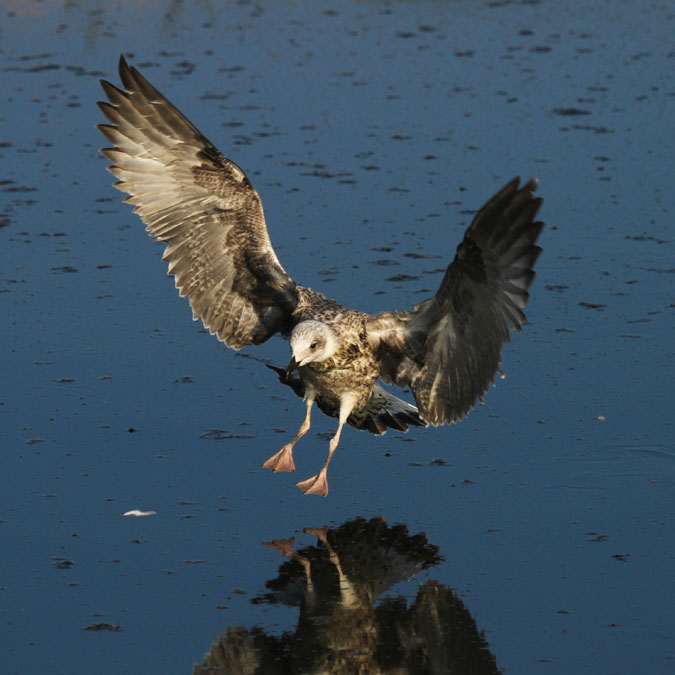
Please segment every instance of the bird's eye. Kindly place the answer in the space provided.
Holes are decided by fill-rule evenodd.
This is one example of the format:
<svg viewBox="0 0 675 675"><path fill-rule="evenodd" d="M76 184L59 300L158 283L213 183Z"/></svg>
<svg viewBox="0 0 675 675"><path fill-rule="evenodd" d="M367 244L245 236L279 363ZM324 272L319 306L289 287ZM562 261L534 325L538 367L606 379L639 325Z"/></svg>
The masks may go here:
<svg viewBox="0 0 675 675"><path fill-rule="evenodd" d="M310 346L310 348L313 352L317 347L317 342L312 342Z"/></svg>

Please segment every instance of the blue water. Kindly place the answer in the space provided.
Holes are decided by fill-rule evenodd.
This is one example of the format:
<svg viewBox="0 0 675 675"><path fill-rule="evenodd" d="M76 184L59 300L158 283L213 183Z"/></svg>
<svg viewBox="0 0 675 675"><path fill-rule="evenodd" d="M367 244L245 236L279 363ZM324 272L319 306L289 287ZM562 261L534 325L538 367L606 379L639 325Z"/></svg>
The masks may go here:
<svg viewBox="0 0 675 675"><path fill-rule="evenodd" d="M328 525L335 534L356 518L379 518L425 536L444 558L429 567L407 568L370 603L382 607L402 596L411 608L426 582L457 593L498 667L509 673L668 673L675 653L673 492L675 451L672 411L674 274L673 237L673 11L669 3L626 0L589 7L573 2L150 3L131 9L93 4L5 3L0 11L0 296L1 310L0 633L4 672L188 673L230 627L260 628L266 636L296 635L295 650L304 642L305 605L253 603L287 558L261 543L296 536L295 549L329 550L303 528ZM546 227L525 328L504 349L505 374L478 409L459 425L379 437L346 429L331 468L328 499L304 497L293 484L320 468L335 421L315 413L312 430L296 447L297 475L264 472L259 465L297 431L305 406L259 362L234 354L202 329L167 277L160 250L111 184L98 131L99 76L117 82L116 63L122 52L226 154L244 168L262 196L272 240L284 267L299 282L366 312L408 308L434 291L474 210L514 175L539 177ZM289 346L277 339L245 353L285 365ZM351 553L343 540L333 551L347 569ZM157 512L147 517L123 517L131 509Z"/></svg>

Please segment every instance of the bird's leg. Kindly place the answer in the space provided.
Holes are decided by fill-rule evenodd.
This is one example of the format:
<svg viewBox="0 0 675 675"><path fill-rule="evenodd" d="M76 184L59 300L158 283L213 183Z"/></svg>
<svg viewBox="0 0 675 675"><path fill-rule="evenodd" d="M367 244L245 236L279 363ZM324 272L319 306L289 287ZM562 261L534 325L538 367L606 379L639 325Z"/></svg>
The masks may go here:
<svg viewBox="0 0 675 675"><path fill-rule="evenodd" d="M292 537L291 538L278 540L274 540L270 542L263 542L264 545L277 550L284 556L297 561L301 564L305 572L307 584L307 592L312 593L314 589L311 577L311 563L309 559L293 551L293 545L296 538Z"/></svg>
<svg viewBox="0 0 675 675"><path fill-rule="evenodd" d="M306 406L306 416L299 430L291 442L287 444L278 452L272 456L262 464L262 468L269 468L276 472L280 471L295 472L295 467L293 457L293 447L298 440L307 433L310 427L310 422L311 410L314 400L314 396L310 394L305 400Z"/></svg>
<svg viewBox="0 0 675 675"><path fill-rule="evenodd" d="M302 490L304 494L315 494L326 497L328 493L327 473L327 469L333 455L338 446L342 429L354 406L354 400L350 397L343 397L340 402L339 424L336 432L330 441L328 455L323 467L318 474L304 481L295 484Z"/></svg>
<svg viewBox="0 0 675 675"><path fill-rule="evenodd" d="M304 528L302 533L309 534L314 534L325 547L329 555L330 562L334 565L339 576L339 584L342 597L341 600L341 606L347 609L357 609L363 607L364 605L356 590L355 586L344 572L339 557L327 539L328 528L325 526L321 528Z"/></svg>
<svg viewBox="0 0 675 675"><path fill-rule="evenodd" d="M327 469L333 454L338 445L343 423L341 422L336 433L333 437L330 442L328 455L323 467L318 474L304 481L295 484L302 490L304 494L315 494L326 497L328 493Z"/></svg>

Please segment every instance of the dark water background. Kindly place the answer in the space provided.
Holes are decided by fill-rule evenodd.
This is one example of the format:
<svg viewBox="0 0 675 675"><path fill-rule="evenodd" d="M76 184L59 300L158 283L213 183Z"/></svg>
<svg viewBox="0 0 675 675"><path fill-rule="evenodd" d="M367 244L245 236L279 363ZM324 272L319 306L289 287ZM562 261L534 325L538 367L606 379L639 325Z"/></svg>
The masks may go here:
<svg viewBox="0 0 675 675"><path fill-rule="evenodd" d="M425 535L445 559L382 594L414 601L421 584L433 581L457 592L499 667L510 673L672 673L675 627L673 364L673 155L675 12L669 3L628 0L583 7L577 2L205 2L193 3L4 3L0 9L0 295L1 311L0 636L3 672L188 673L228 628L259 626L265 634L294 633L299 611L282 603L250 603L276 575L284 557L260 542L296 536L296 547L321 544L301 529L377 518ZM506 375L471 416L457 426L379 437L347 429L330 471L328 499L304 497L293 483L317 471L336 423L315 413L313 431L296 447L297 475L263 472L259 464L295 434L305 408L262 364L226 349L197 324L167 277L160 251L115 190L99 151L99 76L117 82L116 63L122 52L224 152L245 169L263 197L271 237L283 265L296 280L366 312L408 308L434 291L474 210L513 175L539 176L546 228L526 326L503 351ZM245 353L286 364L288 345L276 340ZM157 512L145 518L122 517L131 508Z"/></svg>

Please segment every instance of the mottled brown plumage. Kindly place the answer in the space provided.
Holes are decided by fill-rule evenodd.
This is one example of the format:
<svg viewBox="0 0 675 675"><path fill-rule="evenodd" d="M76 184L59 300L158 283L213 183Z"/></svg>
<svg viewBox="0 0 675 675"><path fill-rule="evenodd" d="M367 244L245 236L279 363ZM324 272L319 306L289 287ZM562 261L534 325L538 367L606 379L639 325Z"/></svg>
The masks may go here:
<svg viewBox="0 0 675 675"><path fill-rule="evenodd" d="M200 318L209 331L233 349L263 342L278 333L290 339L292 359L282 379L306 399L306 417L294 439L262 465L277 471L294 471L293 446L309 429L311 408L315 400L323 411L338 418L339 426L330 443L328 457L319 474L298 484L306 494L328 494L326 471L345 423L380 434L390 427L406 431L409 425L452 423L466 415L494 378L510 330L519 330L526 318L523 312L534 273L532 269L541 249L535 244L544 224L534 220L542 201L531 196L538 183L533 179L521 187L516 177L483 206L466 232L436 294L410 311L368 315L344 306L294 282L281 265L270 242L260 197L241 168L227 158L136 70L121 58L119 68L123 89L101 81L109 102L98 102L109 123L98 127L113 146L101 151L112 162L111 171L152 237L167 244L164 256L181 296L188 296L195 320ZM387 393L376 380L412 389L418 408Z"/></svg>
<svg viewBox="0 0 675 675"><path fill-rule="evenodd" d="M336 352L324 360L313 362L300 368L301 380L313 388L326 400L336 405L345 393L354 391L357 395L354 404L354 410L363 410L368 402L372 388L379 376L379 365L369 344L366 330L367 314L347 308L309 289L299 288L299 302L293 314L294 322L299 323L306 320L318 320L330 326L338 332L340 345Z"/></svg>

